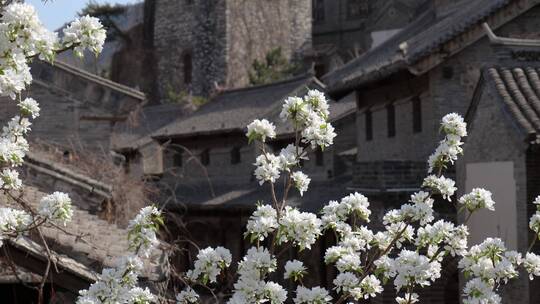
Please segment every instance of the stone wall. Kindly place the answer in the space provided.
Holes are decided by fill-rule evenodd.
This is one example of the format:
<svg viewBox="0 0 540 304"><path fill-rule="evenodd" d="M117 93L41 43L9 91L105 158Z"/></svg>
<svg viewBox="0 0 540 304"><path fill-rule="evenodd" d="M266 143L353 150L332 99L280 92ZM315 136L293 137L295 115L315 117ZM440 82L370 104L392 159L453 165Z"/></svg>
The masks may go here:
<svg viewBox="0 0 540 304"><path fill-rule="evenodd" d="M280 46L288 58L311 48L311 0L278 0L274 1L260 0L235 0L231 1L213 0L190 1L184 0L156 0L155 9L154 44L158 66L159 98L166 100L171 93L191 92L195 95L207 96L216 89L216 85L228 88L240 87L248 85L248 73L254 59L261 59L271 50ZM184 72L184 56L189 53L192 57L192 85L186 84Z"/></svg>
<svg viewBox="0 0 540 304"><path fill-rule="evenodd" d="M419 189L426 174L426 162L402 161L373 161L369 162L357 162L354 167L353 172L353 180L354 186L363 189L375 191L398 191Z"/></svg>
<svg viewBox="0 0 540 304"><path fill-rule="evenodd" d="M498 96L492 96L488 93L484 93L478 106L473 122L469 127L469 135L464 146L464 154L457 163L457 186L459 190L458 197L465 194L467 180L466 165L473 163L508 162L512 162L516 189L516 213L517 218L513 219L517 224L517 251L524 252L528 246L528 233L522 233L528 231L527 204L527 187L526 146L504 113L497 101ZM505 303L516 303L525 304L529 303L524 294L528 294L529 281L526 275L511 282L503 291ZM471 217L471 222L475 221L481 225L485 221L480 213ZM497 197L493 196L497 204L504 204L509 202L497 201ZM504 239L505 235L493 235L493 237L500 237Z"/></svg>
<svg viewBox="0 0 540 304"><path fill-rule="evenodd" d="M227 87L241 87L249 84L248 74L255 59L263 59L268 52L276 47L280 47L287 58L301 57L301 52L311 50L311 1L303 0L275 0L271 1L263 0L234 0L227 2L227 75L225 83Z"/></svg>
<svg viewBox="0 0 540 304"><path fill-rule="evenodd" d="M195 20L195 5L185 0L155 0L154 32L153 35L154 40L155 58L157 62L157 68L158 98L165 98L171 93L177 93L183 90L189 89L184 83L183 63L182 56L193 49L194 41L194 36L193 27Z"/></svg>
<svg viewBox="0 0 540 304"><path fill-rule="evenodd" d="M313 14L314 18L313 27L313 43L315 47L326 45L330 45L335 46L340 59L342 63L350 60L373 47L374 40L372 36L372 32L401 29L406 26L413 18L417 9L425 1L421 0L408 1L404 4L405 1L395 0L378 1L374 0L315 0ZM324 20L317 20L317 2L324 6ZM356 7L361 8L358 14L354 14L350 7ZM327 66L328 71L334 70L331 66Z"/></svg>
<svg viewBox="0 0 540 304"><path fill-rule="evenodd" d="M217 85L226 85L225 80L229 72L227 58L227 32L231 30L227 26L228 11L227 10L227 1L219 0L200 0L198 1L193 1L195 18L193 28L194 34L193 57L193 82L192 86L194 95L206 96L215 91Z"/></svg>
<svg viewBox="0 0 540 304"><path fill-rule="evenodd" d="M252 165L255 161L255 153L252 146L247 146L247 140L243 134L225 135L215 137L201 137L182 140L175 140L163 147L163 168L166 175L171 175L181 176L185 182L206 182L208 176L212 180L242 183L249 182L252 178ZM231 164L231 157L232 149L236 147L240 148L240 162L236 164ZM201 163L201 153L208 149L209 158L209 162L206 166ZM175 157L181 157L181 167L175 165Z"/></svg>
<svg viewBox="0 0 540 304"><path fill-rule="evenodd" d="M371 108L372 124L373 135L371 141L366 138L366 109L360 110L357 115L358 145L358 152L357 161L362 162L392 160L408 160L420 162L427 161L427 157L431 154L437 145L438 121L435 117L433 106L428 93L424 93L419 96L410 96L400 101L394 102L395 114L395 136L391 137L388 136L388 121L386 103L390 101L380 98L377 103L383 104ZM413 129L413 106L412 99L419 98L421 107L421 131L416 133ZM391 90L394 88L385 88Z"/></svg>

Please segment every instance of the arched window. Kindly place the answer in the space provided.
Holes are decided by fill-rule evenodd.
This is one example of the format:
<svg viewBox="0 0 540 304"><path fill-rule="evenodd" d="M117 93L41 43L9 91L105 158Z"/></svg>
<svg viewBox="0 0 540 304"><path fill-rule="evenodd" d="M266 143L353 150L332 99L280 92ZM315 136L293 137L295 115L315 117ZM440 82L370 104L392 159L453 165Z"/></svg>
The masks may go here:
<svg viewBox="0 0 540 304"><path fill-rule="evenodd" d="M184 84L189 85L192 83L192 68L193 70L192 57L191 52L185 52L183 56L183 68L184 80Z"/></svg>

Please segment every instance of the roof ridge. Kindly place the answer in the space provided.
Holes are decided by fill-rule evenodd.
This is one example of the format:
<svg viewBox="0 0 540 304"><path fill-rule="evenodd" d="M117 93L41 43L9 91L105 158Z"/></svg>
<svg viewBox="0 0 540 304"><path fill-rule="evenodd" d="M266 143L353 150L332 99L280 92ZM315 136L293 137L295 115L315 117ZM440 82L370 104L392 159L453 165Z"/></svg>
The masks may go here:
<svg viewBox="0 0 540 304"><path fill-rule="evenodd" d="M240 92L245 91L256 90L262 88L270 87L293 82L303 79L313 78L317 78L310 72L308 72L303 74L292 77L274 82L265 84L251 86L236 88L228 89L224 90L219 94L217 96L228 93Z"/></svg>
<svg viewBox="0 0 540 304"><path fill-rule="evenodd" d="M110 88L117 91L135 98L142 100L146 99L145 94L139 90L133 88L113 81L89 72L75 66L59 60L54 62L51 66L56 67L65 71L72 74L79 76L95 83L97 83Z"/></svg>

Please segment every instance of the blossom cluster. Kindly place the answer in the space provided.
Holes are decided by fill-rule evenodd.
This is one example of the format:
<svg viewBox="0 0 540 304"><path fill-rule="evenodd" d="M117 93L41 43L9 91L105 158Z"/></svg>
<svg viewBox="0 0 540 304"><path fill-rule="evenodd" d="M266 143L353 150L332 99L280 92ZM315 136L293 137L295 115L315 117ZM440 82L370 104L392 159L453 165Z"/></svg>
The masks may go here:
<svg viewBox="0 0 540 304"><path fill-rule="evenodd" d="M496 292L496 286L505 283L519 275L518 271L518 267L522 262L521 254L515 251L507 251L507 250L502 240L498 238L488 238L479 245L472 246L463 256L458 265L467 277L473 277L466 284L464 290L464 303L470 304L477 303L500 303L501 299Z"/></svg>
<svg viewBox="0 0 540 304"><path fill-rule="evenodd" d="M155 302L156 298L148 288L142 288L138 287L138 277L141 273L143 269L143 262L136 256L126 256L118 260L116 268L105 268L102 272L98 281L94 283L86 290L79 291L80 295L76 303L79 304L118 303L140 303L145 304Z"/></svg>
<svg viewBox="0 0 540 304"><path fill-rule="evenodd" d="M81 54L85 48L91 49L96 55L100 53L105 39L106 32L97 18L85 16L72 22L64 31L63 39L61 42L56 33L47 30L40 21L33 6L28 4L15 2L5 6L0 19L0 60L0 69L4 72L0 76L0 94L10 96L14 99L32 80L27 58L37 56L41 59L53 62L56 52L74 46L76 54Z"/></svg>
<svg viewBox="0 0 540 304"><path fill-rule="evenodd" d="M259 205L248 220L246 228L246 236L250 235L252 243L255 240L263 241L271 233L275 231L278 227L277 216L277 212L272 206L266 205Z"/></svg>
<svg viewBox="0 0 540 304"><path fill-rule="evenodd" d="M317 239L321 234L321 228L322 222L315 214L308 212L302 212L295 208L288 206L286 206L283 214L279 222L279 228L277 236L277 243L280 244L290 242L302 250L306 248L310 249Z"/></svg>
<svg viewBox="0 0 540 304"><path fill-rule="evenodd" d="M193 269L187 272L187 277L193 281L199 281L204 284L211 283L215 283L219 274L227 267L231 264L232 258L230 251L222 247L213 248L209 247L199 251Z"/></svg>
<svg viewBox="0 0 540 304"><path fill-rule="evenodd" d="M147 304L156 302L156 298L148 288L142 288L138 286L138 279L144 268L142 257L147 255L157 244L155 233L158 226L164 224L160 213L154 206L143 208L135 218L130 221L128 237L131 247L131 251L124 257L118 259L116 267L103 269L99 279L86 290L81 290L76 304L121 303L130 303Z"/></svg>
<svg viewBox="0 0 540 304"><path fill-rule="evenodd" d="M461 116L455 113L451 113L446 115L442 118L441 129L445 134L445 138L441 141L433 154L428 159L429 173L436 169L443 170L449 163L453 164L457 160L459 155L463 153L462 144L463 146L462 137L467 136L466 124Z"/></svg>
<svg viewBox="0 0 540 304"><path fill-rule="evenodd" d="M140 211L134 219L130 220L128 227L129 233L128 235L129 247L137 253L147 257L150 253L151 249L157 245L158 241L156 235L156 233L160 225L163 225L163 221L161 217L161 212L154 206L148 206L141 209Z"/></svg>
<svg viewBox="0 0 540 304"><path fill-rule="evenodd" d="M53 192L55 193L46 196L41 199L38 212L42 216L47 219L63 224L65 226L67 222L71 221L73 214L73 208L72 210L71 200L67 194L62 192Z"/></svg>
<svg viewBox="0 0 540 304"><path fill-rule="evenodd" d="M262 247L253 247L248 250L246 255L238 265L238 279L234 285L234 293L227 303L234 304L263 303L267 302L275 304L279 304L284 303L287 298L287 292L284 287L279 284L272 281L266 281L268 275L276 270L277 266L277 260L268 250Z"/></svg>
<svg viewBox="0 0 540 304"><path fill-rule="evenodd" d="M273 197L273 205L260 204L248 220L245 236L254 244L238 264L237 278L232 296L227 302L233 304L256 303L284 304L289 293L282 285L269 280L281 265L275 250L294 246L301 250L310 249L320 236L329 231L336 236L336 244L326 249L324 256L325 263L334 266L338 273L333 282L339 302L368 300L382 293L384 284L390 280L395 286L397 304L411 304L420 302L420 297L414 290L431 285L441 277L442 264L447 256L455 257L468 280L463 289L463 302L467 304L499 304L502 298L496 293L499 287L518 276L521 266L532 278L540 275L540 256L530 252L523 257L519 252L507 250L501 239L491 238L469 248L468 243L469 232L466 223L472 214L481 209L494 210L495 204L490 191L478 187L457 199L459 212L468 211L470 216L460 225L442 219L435 221L435 194L450 202L457 190L454 180L444 176L442 171L455 162L462 151L462 138L467 136L466 124L460 115L452 113L442 117L441 128L444 138L429 159L429 174L423 181L421 190L413 193L408 201L397 208L388 210L382 217L383 230L375 232L366 226L372 213L367 197L359 193L352 193L337 201L331 201L321 209L320 216L288 205L286 194L282 200L276 199L275 185L285 174L285 195L291 185L296 187L302 196L310 182L309 177L297 169L307 157L309 149L326 147L331 144L335 135L329 121L328 105L323 93L311 90L304 98L292 97L286 99L280 115L283 120L293 122L297 136L296 142L287 146L276 155L267 151L266 141L276 137L276 127L267 120L256 120L248 126L247 136L250 141L257 140L262 142L261 153L256 160L254 173L260 184L270 183ZM310 271L301 260L289 260L283 264L283 278L297 287L291 300L297 304L315 304L330 303L333 299L328 290L317 286L311 287L304 286L303 279ZM211 248L202 249L194 271L187 272L187 279L214 283L218 274L232 262L220 260ZM199 296L189 286L176 297L179 304L199 302ZM531 218L530 227L540 239L540 196L534 202L538 210Z"/></svg>
<svg viewBox="0 0 540 304"><path fill-rule="evenodd" d="M495 203L492 199L492 194L490 191L480 188L475 188L469 193L464 195L459 199L459 203L463 205L469 212L473 212L479 209L485 209L483 208L493 211L496 209L494 207Z"/></svg>
<svg viewBox="0 0 540 304"><path fill-rule="evenodd" d="M315 90L309 90L304 98L296 97L290 97L285 100L280 116L283 121L291 123L294 127L297 135L297 140L295 144L290 144L279 152L279 156L266 151L265 146L266 141L276 137L276 128L274 124L265 119L257 119L248 125L246 135L250 141L257 140L261 141L263 153L256 158L254 175L261 185L266 182L275 183L281 176L283 172L288 172L294 185L301 195L307 191L311 180L307 175L300 171L292 172L294 168L299 166L301 160L307 159L307 150L300 143L307 145L312 149L323 149L333 144L336 134L333 127L328 120L329 112L328 101L322 92Z"/></svg>
<svg viewBox="0 0 540 304"><path fill-rule="evenodd" d="M19 231L26 229L27 226L31 224L32 220L32 217L24 211L11 208L0 208L0 247L2 244L3 239Z"/></svg>
<svg viewBox="0 0 540 304"><path fill-rule="evenodd" d="M539 196L532 202L536 209L536 211L531 217L529 223L529 228L535 233L537 238L540 239L540 196Z"/></svg>
<svg viewBox="0 0 540 304"><path fill-rule="evenodd" d="M84 49L88 49L97 55L102 52L102 47L106 38L106 32L98 19L90 16L84 16L75 20L63 30L64 36L64 45L68 47L74 46L74 52L77 57L82 57Z"/></svg>
<svg viewBox="0 0 540 304"><path fill-rule="evenodd" d="M2 129L0 133L0 190L6 193L22 190L22 182L15 168L22 165L24 158L29 149L29 145L25 137L30 130L32 120L40 116L40 107L36 100L29 97L22 99L21 92L33 81L30 72L29 62L34 56L52 63L57 52L66 49L65 41L60 41L57 34L46 29L40 21L33 6L19 1L12 1L8 4L2 3L2 10L0 17L0 96L8 96L18 104L19 112ZM41 219L57 221L64 225L72 217L71 202L66 194L56 192L41 199L39 210L35 214L40 215ZM0 238L25 233L28 227L31 222L38 223L33 217L35 212L25 212L5 207L0 214ZM79 33L77 37L91 39L97 36L103 36L105 31L97 19L92 18L95 30L91 32ZM103 42L100 40L94 45L100 48Z"/></svg>

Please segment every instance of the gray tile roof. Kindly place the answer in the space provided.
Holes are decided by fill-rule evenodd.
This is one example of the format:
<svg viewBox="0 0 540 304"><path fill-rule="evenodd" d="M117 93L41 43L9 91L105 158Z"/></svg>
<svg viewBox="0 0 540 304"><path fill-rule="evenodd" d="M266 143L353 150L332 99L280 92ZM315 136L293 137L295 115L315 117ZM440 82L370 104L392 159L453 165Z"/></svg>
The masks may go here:
<svg viewBox="0 0 540 304"><path fill-rule="evenodd" d="M73 65L60 61L56 61L52 66L59 69L63 70L69 73L95 83L105 86L118 92L132 97L141 101L146 99L145 94L139 90L135 89L119 83L115 82L92 73L86 71Z"/></svg>
<svg viewBox="0 0 540 304"><path fill-rule="evenodd" d="M415 63L420 59L439 50L440 46L456 37L475 25L481 22L488 16L512 2L512 0L462 0L457 2L444 14L437 14L432 7L421 14L411 23L400 32L376 48L366 53L335 71L322 78L327 85L330 93L337 96L341 92L349 90L357 86L379 80L399 71L407 69L407 65Z"/></svg>
<svg viewBox="0 0 540 304"><path fill-rule="evenodd" d="M77 261L65 255L59 254L55 251L51 251L51 259L59 270L64 272L68 272L71 274L88 282L92 282L96 280L98 276L92 269ZM17 237L19 238L9 239L6 245L19 250L25 254L26 259L34 258L45 263L48 258L45 248L40 244L27 237ZM17 274L18 275L22 273L25 276L21 279L26 279L33 280L41 278L41 274L35 274L23 269L18 269ZM8 276L10 272L4 272Z"/></svg>
<svg viewBox="0 0 540 304"><path fill-rule="evenodd" d="M301 91L307 88L316 88L320 89L324 87L317 79L310 75L305 75L286 80L266 85L250 87L226 91L214 98L191 115L174 121L154 133L153 137L159 138L174 137L181 137L230 132L242 132L247 125L253 120L257 118L267 117L267 113L274 110L286 97L290 96L299 95Z"/></svg>
<svg viewBox="0 0 540 304"><path fill-rule="evenodd" d="M540 68L529 67L521 68L490 68L485 71L483 76L487 82L491 84L489 88L495 92L494 96L498 96L504 105L506 110L529 139L531 138L536 139L540 132Z"/></svg>
<svg viewBox="0 0 540 304"><path fill-rule="evenodd" d="M115 265L115 259L125 255L129 247L127 239L128 231L106 221L77 207L74 201L73 210L74 208L73 220L64 227L64 231L60 231L59 229L46 225L41 228L44 235L48 240L50 248L59 253L64 254L74 259L78 262L97 270L102 266L110 267ZM144 276L154 278L159 276L159 268L156 262L163 252L156 248L147 262ZM40 200L45 194L32 187L25 187L22 197L28 204L36 210ZM9 200L0 195L0 205L8 204ZM84 236L81 238L76 236Z"/></svg>
<svg viewBox="0 0 540 304"><path fill-rule="evenodd" d="M143 107L139 110L132 113L126 121L119 123L115 126L111 141L111 145L113 150L135 149L140 146L143 145L152 140L150 136L155 131L177 119L183 117L187 113L185 106L177 104L162 104L164 105L149 106Z"/></svg>

